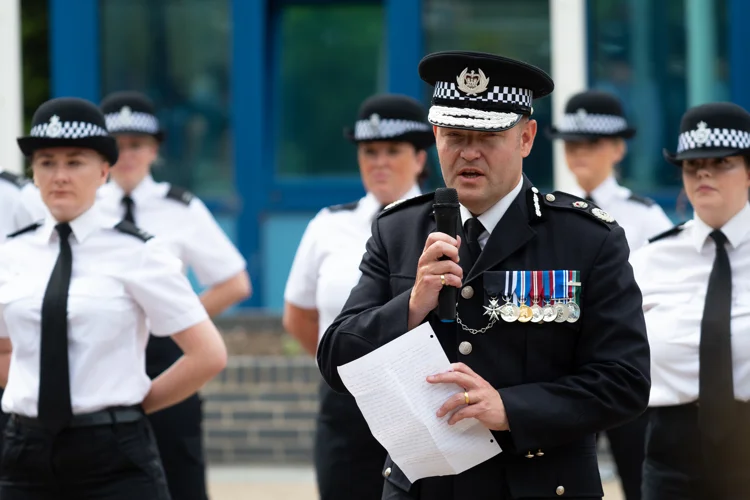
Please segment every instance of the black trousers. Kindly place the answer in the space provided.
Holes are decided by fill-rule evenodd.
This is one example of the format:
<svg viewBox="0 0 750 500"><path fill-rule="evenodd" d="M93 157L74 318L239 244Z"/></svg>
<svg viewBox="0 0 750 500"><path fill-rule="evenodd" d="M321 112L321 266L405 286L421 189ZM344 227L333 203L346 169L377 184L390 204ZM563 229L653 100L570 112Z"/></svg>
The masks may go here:
<svg viewBox="0 0 750 500"><path fill-rule="evenodd" d="M321 500L380 500L383 490L383 469L387 453L372 435L352 396L336 393L323 381L320 387L321 404L317 424L314 449L315 471Z"/></svg>
<svg viewBox="0 0 750 500"><path fill-rule="evenodd" d="M642 470L645 457L645 439L648 422L648 414L644 413L636 419L624 425L606 431L612 453L625 496L625 500L641 500Z"/></svg>
<svg viewBox="0 0 750 500"><path fill-rule="evenodd" d="M54 436L42 428L11 417L5 430L0 477L0 497L4 500L59 500L63 499L92 500L171 500L151 428L146 418L137 421L66 429Z"/></svg>
<svg viewBox="0 0 750 500"><path fill-rule="evenodd" d="M750 500L750 427L748 423L750 416L750 404L738 403L740 414L738 427L721 443L710 443L701 436L698 424L698 406L694 404L650 409L647 436L642 491L644 500Z"/></svg>
<svg viewBox="0 0 750 500"><path fill-rule="evenodd" d="M208 500L204 454L203 449L203 432L202 425L203 417L201 398L197 394L176 405L148 416L156 439L172 500ZM150 336L146 354L147 375L154 379L182 356L182 352L171 338Z"/></svg>

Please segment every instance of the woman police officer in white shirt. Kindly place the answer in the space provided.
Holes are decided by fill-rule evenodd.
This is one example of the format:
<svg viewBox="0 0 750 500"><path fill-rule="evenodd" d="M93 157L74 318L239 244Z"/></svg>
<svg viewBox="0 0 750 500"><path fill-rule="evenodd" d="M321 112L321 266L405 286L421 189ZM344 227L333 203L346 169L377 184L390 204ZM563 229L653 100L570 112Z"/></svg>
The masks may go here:
<svg viewBox="0 0 750 500"><path fill-rule="evenodd" d="M664 151L665 159L681 168L684 189L694 209L693 219L658 236L630 258L641 291L651 351L651 371L652 381L643 483L643 500L737 500L750 498L750 352L750 206L747 199L750 182L750 113L732 103L711 103L689 109L682 118L676 154Z"/></svg>
<svg viewBox="0 0 750 500"><path fill-rule="evenodd" d="M557 127L551 127L548 136L564 141L566 162L578 185L571 193L594 203L612 215L624 229L631 253L647 243L648 239L672 227L672 223L660 206L650 199L636 195L629 189L619 184L615 176L616 168L625 156L627 148L625 140L633 137L637 131L627 123L620 101L613 95L595 89L573 95L566 104L565 113L561 122ZM647 414L606 432L625 496L627 500L640 500Z"/></svg>
<svg viewBox="0 0 750 500"><path fill-rule="evenodd" d="M181 271L180 261L137 227L102 214L94 204L97 189L106 181L110 166L117 161L117 144L107 133L103 115L93 103L75 98L58 98L44 103L34 114L30 136L18 139L21 150L31 161L34 179L49 213L45 220L20 230L0 248L0 383L6 386L1 408L11 415L5 434L0 475L0 497L4 500L38 500L72 498L166 500L170 498L157 448L146 415L186 400L225 367L227 354L221 337ZM152 334L171 337L185 354L163 375L151 382L145 372L145 349L150 327Z"/></svg>
<svg viewBox="0 0 750 500"><path fill-rule="evenodd" d="M425 149L434 143L433 131L426 119L426 112L419 102L406 96L385 94L370 97L362 103L354 129L346 132L347 137L357 144L359 169L367 194L357 202L325 208L309 223L298 248L286 286L283 322L286 329L297 338L309 354L315 355L319 338L340 312L350 292L360 277L359 264L369 238L373 219L388 204L420 194L418 179L424 170L427 156ZM320 390L321 404L315 440L315 467L321 500L347 499L380 500L383 486L381 472L387 453L374 438L351 396L336 393L323 382Z"/></svg>
<svg viewBox="0 0 750 500"><path fill-rule="evenodd" d="M110 173L110 181L99 189L97 203L102 213L131 222L164 242L170 251L182 261L184 268L192 268L199 282L207 289L201 295L201 302L212 318L250 295L251 287L245 261L201 201L189 192L165 182L155 182L151 175L151 168L156 160L164 134L160 128L153 102L139 92L125 91L113 93L105 97L101 104L109 133L116 138L120 157ZM197 393L186 400L163 411L149 415L173 500L207 500L202 422L202 401ZM149 339L146 352L146 370L150 378L157 377L181 356L180 348L169 338L155 335Z"/></svg>

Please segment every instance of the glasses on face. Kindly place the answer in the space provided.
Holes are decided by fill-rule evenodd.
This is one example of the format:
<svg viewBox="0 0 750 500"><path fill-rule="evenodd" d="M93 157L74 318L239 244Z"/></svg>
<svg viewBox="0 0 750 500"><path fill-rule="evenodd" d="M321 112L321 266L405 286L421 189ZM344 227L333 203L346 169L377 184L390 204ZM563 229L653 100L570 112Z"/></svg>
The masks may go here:
<svg viewBox="0 0 750 500"><path fill-rule="evenodd" d="M710 159L706 159L684 160L682 164L682 169L685 174L690 175L696 175L701 170L706 170L712 175L724 173L734 169L743 164L742 160L738 161L736 159L726 158L714 158Z"/></svg>

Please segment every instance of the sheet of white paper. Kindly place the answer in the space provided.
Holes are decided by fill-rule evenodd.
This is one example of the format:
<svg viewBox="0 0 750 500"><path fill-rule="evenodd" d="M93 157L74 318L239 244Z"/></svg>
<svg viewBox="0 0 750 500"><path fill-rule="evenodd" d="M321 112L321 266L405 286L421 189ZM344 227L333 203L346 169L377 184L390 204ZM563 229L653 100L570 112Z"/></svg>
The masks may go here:
<svg viewBox="0 0 750 500"><path fill-rule="evenodd" d="M475 419L466 419L452 426L447 424L450 414L440 419L435 414L447 399L463 389L453 384L431 384L426 381L427 376L450 370L450 363L429 323L425 323L363 357L337 368L342 381L355 399L366 420L373 435L383 446L411 482L426 477L458 474L497 455L501 450L490 431Z"/></svg>

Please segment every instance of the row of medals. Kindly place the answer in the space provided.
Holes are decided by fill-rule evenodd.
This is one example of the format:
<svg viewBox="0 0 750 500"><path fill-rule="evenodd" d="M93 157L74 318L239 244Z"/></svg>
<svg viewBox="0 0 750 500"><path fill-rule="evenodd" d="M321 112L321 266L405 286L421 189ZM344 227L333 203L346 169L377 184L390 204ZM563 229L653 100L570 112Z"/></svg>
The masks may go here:
<svg viewBox="0 0 750 500"><path fill-rule="evenodd" d="M557 300L555 304L548 303L542 306L535 303L530 306L523 304L519 306L507 299L505 304L500 306L497 298L490 298L490 306L485 308L488 315L492 318L497 319L498 312L501 319L507 322L513 322L517 321L525 323L530 322L534 323L553 322L561 323L565 322L574 323L578 321L580 317L580 307L572 300L565 302Z"/></svg>

